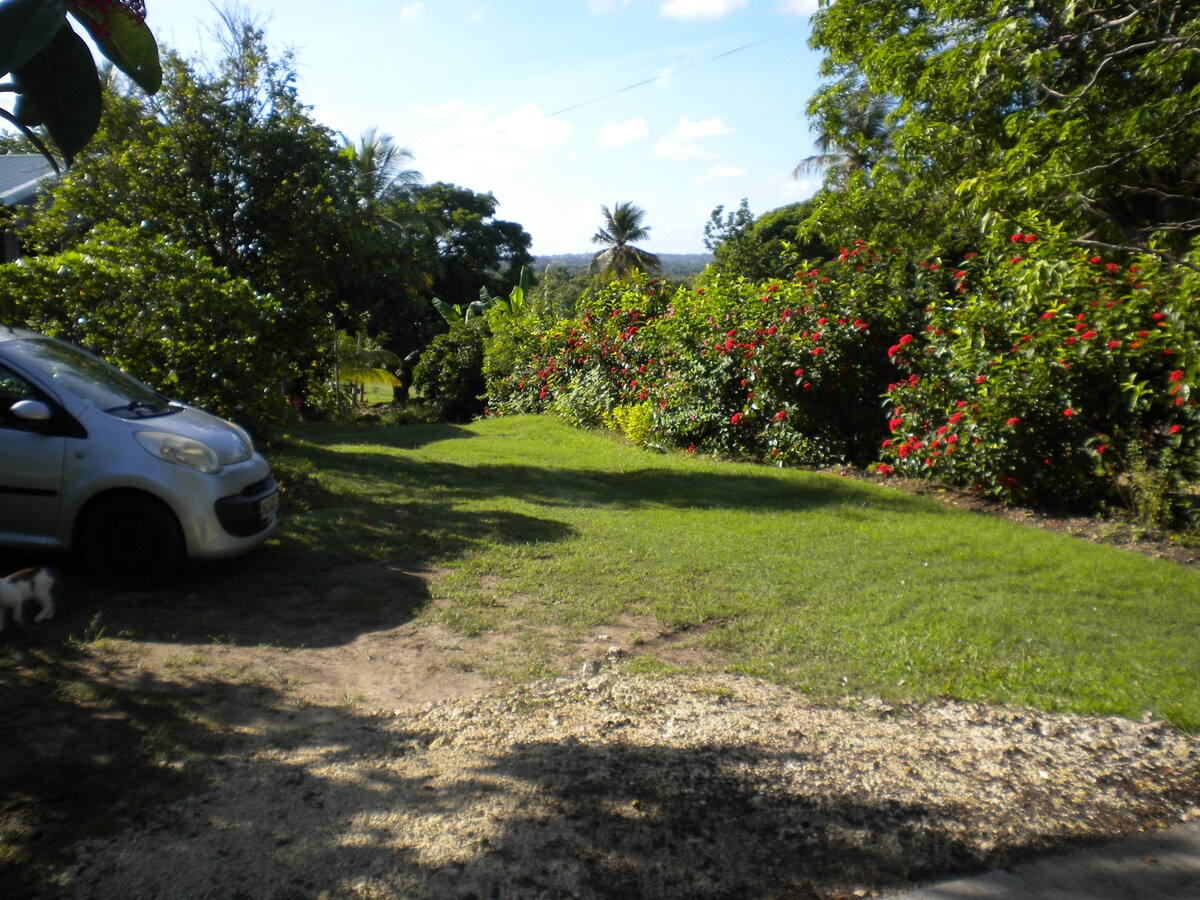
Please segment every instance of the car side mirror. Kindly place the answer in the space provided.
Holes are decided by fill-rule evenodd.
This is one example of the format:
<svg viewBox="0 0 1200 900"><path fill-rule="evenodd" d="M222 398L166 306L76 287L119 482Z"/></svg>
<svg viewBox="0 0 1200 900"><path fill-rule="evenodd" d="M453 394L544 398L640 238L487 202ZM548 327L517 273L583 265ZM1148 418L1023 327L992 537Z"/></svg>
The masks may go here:
<svg viewBox="0 0 1200 900"><path fill-rule="evenodd" d="M10 413L20 420L31 423L41 423L48 422L53 416L53 411L46 403L36 400L25 399L16 402L10 408Z"/></svg>

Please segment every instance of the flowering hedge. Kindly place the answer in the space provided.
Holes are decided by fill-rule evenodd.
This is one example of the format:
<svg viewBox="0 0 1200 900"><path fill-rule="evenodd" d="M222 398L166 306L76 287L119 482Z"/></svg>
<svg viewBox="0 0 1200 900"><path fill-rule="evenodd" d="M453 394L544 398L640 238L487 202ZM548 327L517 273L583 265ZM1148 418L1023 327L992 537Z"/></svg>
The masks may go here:
<svg viewBox="0 0 1200 900"><path fill-rule="evenodd" d="M927 305L922 330L905 335L888 350L901 375L888 389L890 437L883 443L879 471L929 475L1008 501L1089 508L1118 502L1146 515L1155 503L1183 504L1183 487L1198 476L1197 442L1200 430L1194 391L1200 366L1200 321L1193 301L1199 281L1187 267L1169 271L1153 258L1118 263L1084 253L1056 235L1017 231L982 255L969 254L949 271L932 262L920 268L918 278L942 285L938 302ZM1159 509L1152 517L1168 519L1170 510Z"/></svg>
<svg viewBox="0 0 1200 900"><path fill-rule="evenodd" d="M559 323L539 334L532 353L509 371L489 371L489 409L496 414L552 411L583 427L636 421L626 432L643 443L767 459L781 463L816 464L873 459L886 425L878 407L891 370L885 351L910 321L914 302L886 287L895 279L888 262L859 245L825 266L803 269L789 282L759 284L715 278L699 289L666 286L646 278L605 288L577 320ZM645 408L651 414L632 417L628 410Z"/></svg>
<svg viewBox="0 0 1200 900"><path fill-rule="evenodd" d="M1185 500L1185 486L1199 476L1200 415L1193 395L1200 367L1200 323L1192 303L1200 278L1185 266L1170 271L1151 258L1120 264L1082 253L1054 234L1016 232L947 268L937 260L912 263L857 243L822 265L802 267L788 282L754 283L717 276L695 291L643 279L607 288L574 320L550 324L523 342L520 354L488 372L488 409L495 414L553 411L580 426L617 428L639 443L748 457L784 464L870 463L875 471L933 477L1011 502L1091 508L1118 502L1162 520Z"/></svg>

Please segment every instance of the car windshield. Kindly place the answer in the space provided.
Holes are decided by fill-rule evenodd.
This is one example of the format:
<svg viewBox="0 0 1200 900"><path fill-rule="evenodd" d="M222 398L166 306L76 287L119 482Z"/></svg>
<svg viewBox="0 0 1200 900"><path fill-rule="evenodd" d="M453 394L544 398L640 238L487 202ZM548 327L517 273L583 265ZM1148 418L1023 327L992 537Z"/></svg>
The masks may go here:
<svg viewBox="0 0 1200 900"><path fill-rule="evenodd" d="M49 376L53 383L83 400L88 405L119 415L127 414L140 417L166 414L178 410L163 397L141 382L98 358L71 345L50 339L18 340L9 344L15 355L32 369Z"/></svg>

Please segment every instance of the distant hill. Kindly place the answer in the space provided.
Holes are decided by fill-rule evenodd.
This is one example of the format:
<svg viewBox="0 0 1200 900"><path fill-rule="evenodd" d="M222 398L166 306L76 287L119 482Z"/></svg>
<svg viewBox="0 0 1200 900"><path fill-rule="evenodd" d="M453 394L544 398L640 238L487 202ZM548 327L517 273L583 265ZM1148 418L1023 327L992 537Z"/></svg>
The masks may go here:
<svg viewBox="0 0 1200 900"><path fill-rule="evenodd" d="M679 254L658 254L662 264L662 274L669 277L684 278L700 273L713 259L711 253ZM549 266L563 269L571 273L586 272L592 258L591 253L577 253L536 256L531 268L536 274Z"/></svg>

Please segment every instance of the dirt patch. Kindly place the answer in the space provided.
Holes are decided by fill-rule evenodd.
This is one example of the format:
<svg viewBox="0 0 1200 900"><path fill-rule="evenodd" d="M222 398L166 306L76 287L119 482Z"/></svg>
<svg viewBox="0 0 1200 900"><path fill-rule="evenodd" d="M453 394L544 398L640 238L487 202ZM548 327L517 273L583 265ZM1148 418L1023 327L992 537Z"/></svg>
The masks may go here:
<svg viewBox="0 0 1200 900"><path fill-rule="evenodd" d="M71 897L825 897L873 896L949 874L1012 863L1039 851L1076 846L1200 814L1200 746L1160 724L1105 718L1046 716L1022 710L949 703L894 707L863 700L825 709L786 689L728 676L653 680L625 677L610 668L590 677L554 680L506 692L375 713L320 705L269 707L237 745L195 761L212 787L158 807L124 831L77 843L72 862L48 875L56 891Z"/></svg>

